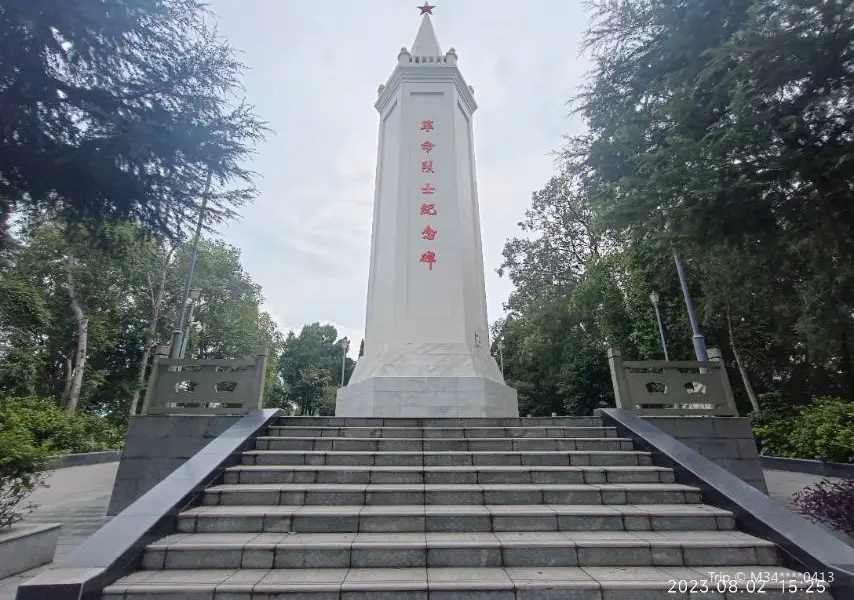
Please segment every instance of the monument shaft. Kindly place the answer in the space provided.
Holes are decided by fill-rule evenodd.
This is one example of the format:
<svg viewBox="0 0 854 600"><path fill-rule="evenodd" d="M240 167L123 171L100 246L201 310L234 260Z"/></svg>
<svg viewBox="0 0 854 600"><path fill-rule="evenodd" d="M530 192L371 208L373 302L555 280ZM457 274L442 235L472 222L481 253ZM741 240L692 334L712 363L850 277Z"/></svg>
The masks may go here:
<svg viewBox="0 0 854 600"><path fill-rule="evenodd" d="M364 354L357 364L348 386L339 390L336 409L337 416L438 417L519 416L515 391L508 387L489 350L483 264L472 133L472 115L477 108L472 91L459 73L455 51L442 55L428 15L424 16L412 52L401 50L397 67L386 85L380 87L376 108L381 115L374 209Z"/></svg>

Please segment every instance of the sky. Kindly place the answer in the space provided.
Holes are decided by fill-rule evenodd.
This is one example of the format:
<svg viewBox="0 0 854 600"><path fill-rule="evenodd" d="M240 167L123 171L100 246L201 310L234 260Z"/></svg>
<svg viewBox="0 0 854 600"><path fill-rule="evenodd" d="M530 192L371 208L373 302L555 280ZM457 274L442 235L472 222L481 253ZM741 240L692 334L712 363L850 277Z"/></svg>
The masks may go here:
<svg viewBox="0 0 854 600"><path fill-rule="evenodd" d="M241 249L244 268L263 289L264 306L284 333L315 321L330 323L352 340L350 355L356 354L364 329L379 117L374 106L378 86L385 83L395 67L401 46L411 48L421 19L416 0L311 0L209 0L210 9L218 16L218 32L233 45L248 68L243 77L246 98L274 132L258 147L250 168L257 172L258 198L220 232L223 240ZM592 66L579 50L588 19L581 0L522 2L506 0L434 0L433 24L443 52L454 46L463 77L474 89L479 108L473 120L489 321L499 318L513 284L496 274L505 240L520 234L519 226L534 191L542 188L555 171L554 152L562 147L562 136L581 132L583 125L567 105Z"/></svg>

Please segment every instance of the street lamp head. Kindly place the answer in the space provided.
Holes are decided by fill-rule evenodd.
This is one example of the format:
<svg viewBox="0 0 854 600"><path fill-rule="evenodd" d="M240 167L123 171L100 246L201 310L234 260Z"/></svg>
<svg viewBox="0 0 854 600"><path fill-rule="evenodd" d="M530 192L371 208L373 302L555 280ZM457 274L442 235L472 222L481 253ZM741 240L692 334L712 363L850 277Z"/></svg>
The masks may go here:
<svg viewBox="0 0 854 600"><path fill-rule="evenodd" d="M652 291L649 296L651 301L654 306L658 306L660 298L659 294L655 291Z"/></svg>
<svg viewBox="0 0 854 600"><path fill-rule="evenodd" d="M345 353L349 350L350 344L349 339L344 337L341 341L341 346Z"/></svg>
<svg viewBox="0 0 854 600"><path fill-rule="evenodd" d="M189 299L193 302L195 303L199 301L201 297L201 289L197 288L192 288L189 292Z"/></svg>

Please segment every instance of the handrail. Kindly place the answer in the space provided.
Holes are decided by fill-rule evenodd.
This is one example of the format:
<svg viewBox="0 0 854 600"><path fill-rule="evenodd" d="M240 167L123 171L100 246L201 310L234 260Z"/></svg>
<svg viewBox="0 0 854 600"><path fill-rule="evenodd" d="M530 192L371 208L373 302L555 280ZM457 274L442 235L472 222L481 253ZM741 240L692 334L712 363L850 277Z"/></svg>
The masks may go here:
<svg viewBox="0 0 854 600"><path fill-rule="evenodd" d="M597 410L603 419L616 426L620 434L633 438L640 447L653 453L656 463L673 467L678 481L702 488L704 502L733 512L739 525L747 532L775 543L783 555L784 566L817 575L833 573L834 582L830 586L831 593L836 600L851 600L854 596L854 549L737 477L642 418L621 409L606 408Z"/></svg>

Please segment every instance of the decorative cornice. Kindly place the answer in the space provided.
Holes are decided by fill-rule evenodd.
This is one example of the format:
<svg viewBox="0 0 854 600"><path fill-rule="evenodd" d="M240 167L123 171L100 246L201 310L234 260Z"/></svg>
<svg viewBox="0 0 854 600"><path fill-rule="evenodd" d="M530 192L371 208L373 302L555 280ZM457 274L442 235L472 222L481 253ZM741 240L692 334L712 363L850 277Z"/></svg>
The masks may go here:
<svg viewBox="0 0 854 600"><path fill-rule="evenodd" d="M471 87L467 84L459 70L456 66L434 66L427 68L416 64L412 66L397 66L384 86L380 86L378 97L375 108L383 115L389 103L395 96L399 87L405 82L444 83L454 83L460 97L471 113L477 111L477 104L474 98Z"/></svg>

